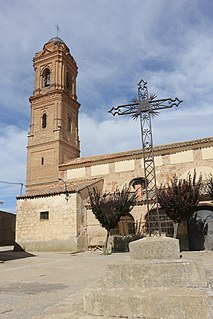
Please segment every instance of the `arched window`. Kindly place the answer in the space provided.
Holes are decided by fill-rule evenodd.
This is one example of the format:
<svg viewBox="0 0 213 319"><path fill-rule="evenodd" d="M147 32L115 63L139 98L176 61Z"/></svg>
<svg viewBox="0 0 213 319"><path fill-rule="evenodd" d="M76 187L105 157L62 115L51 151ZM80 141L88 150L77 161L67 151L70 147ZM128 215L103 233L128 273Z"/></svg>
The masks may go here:
<svg viewBox="0 0 213 319"><path fill-rule="evenodd" d="M47 117L46 113L43 113L42 118L42 127L43 129L46 128L47 124Z"/></svg>
<svg viewBox="0 0 213 319"><path fill-rule="evenodd" d="M116 228L111 231L111 235L118 235L122 236L133 235L135 234L135 226L134 219L131 214L127 214L127 215L121 217L121 218Z"/></svg>
<svg viewBox="0 0 213 319"><path fill-rule="evenodd" d="M192 218L188 221L188 229L189 245L189 249L192 250L206 250L213 251L213 206L211 205L200 205L202 206L197 206L194 210L194 214Z"/></svg>
<svg viewBox="0 0 213 319"><path fill-rule="evenodd" d="M49 87L50 85L50 72L49 68L46 68L43 73L43 87Z"/></svg>
<svg viewBox="0 0 213 319"><path fill-rule="evenodd" d="M143 195L143 191L145 188L145 178L141 177L137 177L133 179L132 179L129 184L129 187L133 187L133 188L136 192L138 198L142 197Z"/></svg>

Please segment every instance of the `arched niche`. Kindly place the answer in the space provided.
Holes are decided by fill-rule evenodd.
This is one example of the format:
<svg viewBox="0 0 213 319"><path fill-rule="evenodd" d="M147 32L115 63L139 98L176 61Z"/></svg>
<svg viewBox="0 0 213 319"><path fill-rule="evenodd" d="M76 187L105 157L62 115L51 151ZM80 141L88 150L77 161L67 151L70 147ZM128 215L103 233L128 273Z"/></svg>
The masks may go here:
<svg viewBox="0 0 213 319"><path fill-rule="evenodd" d="M43 71L42 76L42 82L44 83L42 83L44 88L50 87L50 70L49 68L45 68Z"/></svg>
<svg viewBox="0 0 213 319"><path fill-rule="evenodd" d="M129 182L129 188L130 188L134 189L138 198L142 197L143 195L143 191L145 188L145 178L143 177L137 177L133 179Z"/></svg>

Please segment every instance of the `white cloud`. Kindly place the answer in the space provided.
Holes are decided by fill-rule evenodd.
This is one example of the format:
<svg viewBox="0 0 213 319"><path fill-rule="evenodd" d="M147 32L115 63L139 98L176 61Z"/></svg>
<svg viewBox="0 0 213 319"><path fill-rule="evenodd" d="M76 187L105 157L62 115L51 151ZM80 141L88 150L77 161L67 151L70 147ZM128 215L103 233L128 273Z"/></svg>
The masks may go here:
<svg viewBox="0 0 213 319"><path fill-rule="evenodd" d="M99 122L84 113L82 113L80 117L80 136L82 155L90 155L103 154L117 152L130 149L138 148L140 144L140 140L139 123L126 119L112 119Z"/></svg>
<svg viewBox="0 0 213 319"><path fill-rule="evenodd" d="M141 138L140 125L139 120L135 121L130 117L124 117L120 116L100 122L93 118L82 112L80 116L80 136L82 156L111 153L140 148L141 146ZM210 116L206 119L206 115L199 108L184 109L183 104L180 104L179 109L172 109L160 111L158 116L152 120L153 134L153 139L155 145L177 142L202 138L213 135L212 128L213 109L206 110Z"/></svg>

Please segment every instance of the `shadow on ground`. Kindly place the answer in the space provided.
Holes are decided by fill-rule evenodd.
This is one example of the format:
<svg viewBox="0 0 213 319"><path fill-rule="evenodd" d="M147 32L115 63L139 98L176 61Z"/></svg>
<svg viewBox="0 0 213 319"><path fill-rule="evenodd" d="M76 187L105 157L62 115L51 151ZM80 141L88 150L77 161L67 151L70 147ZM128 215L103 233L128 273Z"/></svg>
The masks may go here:
<svg viewBox="0 0 213 319"><path fill-rule="evenodd" d="M12 249L6 250L7 249L0 251L0 262L8 261L12 260L26 258L33 257L37 256L20 249L14 249L10 248Z"/></svg>
<svg viewBox="0 0 213 319"><path fill-rule="evenodd" d="M4 252L0 252L0 261L6 261L18 259L31 257L35 257L35 255L25 252L8 251L2 251Z"/></svg>

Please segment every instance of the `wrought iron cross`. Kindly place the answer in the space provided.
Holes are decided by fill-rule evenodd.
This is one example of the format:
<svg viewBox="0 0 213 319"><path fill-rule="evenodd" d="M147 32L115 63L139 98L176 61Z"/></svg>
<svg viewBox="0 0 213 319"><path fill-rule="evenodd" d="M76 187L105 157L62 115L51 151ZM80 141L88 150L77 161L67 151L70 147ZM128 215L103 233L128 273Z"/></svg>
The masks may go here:
<svg viewBox="0 0 213 319"><path fill-rule="evenodd" d="M57 38L59 34L60 31L61 33L61 31L58 24L56 25L55 26L57 34Z"/></svg>
<svg viewBox="0 0 213 319"><path fill-rule="evenodd" d="M138 84L138 99L133 99L131 104L120 105L116 107L114 107L109 111L113 116L118 115L131 115L135 119L140 118L141 133L143 154L145 181L146 200L148 221L149 235L151 235L151 230L150 211L155 208L157 213L157 221L159 234L161 235L161 226L159 214L158 200L157 195L156 178L155 165L154 161L153 146L152 130L151 121L151 117L155 116L158 112L158 110L170 108L174 106L178 106L182 101L177 98L173 99L169 98L163 99L156 99L156 95L148 95L147 81L141 80Z"/></svg>

